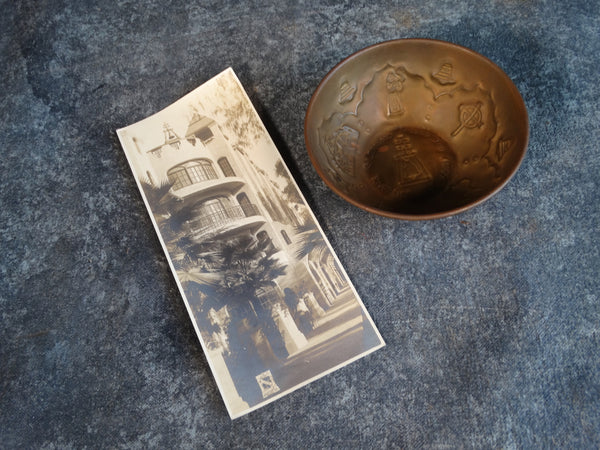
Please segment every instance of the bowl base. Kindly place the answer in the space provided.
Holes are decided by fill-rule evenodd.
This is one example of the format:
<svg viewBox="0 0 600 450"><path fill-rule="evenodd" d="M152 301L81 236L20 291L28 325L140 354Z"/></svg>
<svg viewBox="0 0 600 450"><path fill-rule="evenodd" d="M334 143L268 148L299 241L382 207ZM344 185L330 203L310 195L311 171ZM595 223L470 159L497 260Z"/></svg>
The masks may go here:
<svg viewBox="0 0 600 450"><path fill-rule="evenodd" d="M365 164L366 172L369 183L379 194L377 201L380 205L383 198L387 206L399 211L428 209L431 205L431 201L439 196L447 187L456 164L456 156L448 143L431 131L426 129L409 127L398 127L391 130L385 130L375 134L374 144L370 148L365 157Z"/></svg>

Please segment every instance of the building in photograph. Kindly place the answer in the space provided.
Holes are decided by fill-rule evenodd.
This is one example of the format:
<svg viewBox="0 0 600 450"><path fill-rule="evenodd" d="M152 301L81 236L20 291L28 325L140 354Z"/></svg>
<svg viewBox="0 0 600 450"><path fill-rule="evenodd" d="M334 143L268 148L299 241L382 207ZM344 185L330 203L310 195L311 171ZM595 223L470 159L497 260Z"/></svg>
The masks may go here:
<svg viewBox="0 0 600 450"><path fill-rule="evenodd" d="M307 345L307 335L310 331L297 308L305 304L312 323L335 303L337 297L350 287L316 226L298 235L297 228L306 225L305 205L291 205L270 175L253 161L249 153L233 151L219 125L213 120L194 111L184 132L177 132L167 123L163 123L163 139L148 147L133 138L136 150L130 159L144 185L147 197L180 280L211 284L210 262L192 257L179 242L186 240L187 247L250 237L256 245L287 270L270 283L256 288L256 301L241 315L233 315L234 304L215 305L208 311L193 307L194 314L208 316L209 326L200 329L204 339L222 371L228 369L233 383L237 385L231 364L226 365L223 356L229 353L235 340L231 330L235 330L254 346L254 356L264 362L256 370L261 372L257 384L265 385L265 368L273 364L274 359L283 359L300 351ZM320 243L302 252L302 241L312 233L313 242ZM165 224L179 214L179 222L176 233ZM297 298L291 302L285 300L287 292L293 292ZM193 304L195 296L186 292L189 301ZM160 191L159 197L150 195L148 191ZM255 327L251 315L262 325ZM263 389L262 394L275 391Z"/></svg>

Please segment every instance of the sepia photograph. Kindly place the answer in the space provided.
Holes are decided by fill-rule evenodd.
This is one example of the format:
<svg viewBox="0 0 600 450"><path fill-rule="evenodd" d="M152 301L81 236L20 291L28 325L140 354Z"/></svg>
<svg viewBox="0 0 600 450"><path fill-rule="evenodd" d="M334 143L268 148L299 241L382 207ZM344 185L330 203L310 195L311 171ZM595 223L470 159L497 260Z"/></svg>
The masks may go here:
<svg viewBox="0 0 600 450"><path fill-rule="evenodd" d="M228 69L155 115L120 130L118 134L220 391L231 418L239 417L384 346L384 342L232 69Z"/></svg>

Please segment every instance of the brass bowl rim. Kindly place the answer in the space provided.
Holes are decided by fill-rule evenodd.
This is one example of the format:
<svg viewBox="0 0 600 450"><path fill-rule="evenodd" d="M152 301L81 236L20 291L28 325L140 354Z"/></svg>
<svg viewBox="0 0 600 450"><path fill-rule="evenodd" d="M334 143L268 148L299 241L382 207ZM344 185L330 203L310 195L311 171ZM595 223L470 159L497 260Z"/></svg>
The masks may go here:
<svg viewBox="0 0 600 450"><path fill-rule="evenodd" d="M336 64L321 80L312 95L306 111L304 123L304 137L308 155L313 166L320 177L331 190L345 200L355 206L374 214L390 218L413 221L436 219L452 216L470 209L488 200L502 190L513 177L521 165L528 148L530 131L528 112L524 101L520 92L510 77L495 63L484 55L464 46L446 41L426 38L405 38L379 42L363 48L349 55ZM344 65L375 48L386 46L392 46L396 44L415 44L418 43L431 43L450 47L470 54L486 63L503 78L507 80L507 85L515 91L517 101L515 106L523 112L525 123L525 135L520 157L507 177L495 188L487 194L471 202L459 207L440 212L424 214L407 214L384 210L367 205L357 201L343 192L330 182L318 164L312 148L309 143L308 121L317 98L319 94L332 76Z"/></svg>

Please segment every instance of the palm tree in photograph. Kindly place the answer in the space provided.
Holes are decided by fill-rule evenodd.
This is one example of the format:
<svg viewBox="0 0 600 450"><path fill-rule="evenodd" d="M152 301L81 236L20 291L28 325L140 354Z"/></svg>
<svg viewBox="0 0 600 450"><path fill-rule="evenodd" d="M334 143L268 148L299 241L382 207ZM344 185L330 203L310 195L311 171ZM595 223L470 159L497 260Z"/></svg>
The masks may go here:
<svg viewBox="0 0 600 450"><path fill-rule="evenodd" d="M271 304L259 297L260 293L276 287L276 279L284 275L286 267L273 257L272 252L250 235L244 235L222 243L217 255L218 260L212 262L214 269L218 271L221 276L217 290L230 306L232 316L245 323L251 333L257 332L261 328L265 328L261 331L272 336L273 324L271 316ZM269 341L263 342L255 342L267 348L262 349L268 353L272 352Z"/></svg>
<svg viewBox="0 0 600 450"><path fill-rule="evenodd" d="M275 280L285 274L286 267L277 260L267 246L261 243L249 233L228 240L213 242L214 252L205 253L206 265L219 275L214 291L222 303L226 305L231 318L227 332L229 347L229 353L225 359L231 375L242 398L252 404L261 399L261 393L255 379L258 374L280 364L280 358L287 356L283 339L272 317L272 299L261 298L260 293L276 287Z"/></svg>
<svg viewBox="0 0 600 450"><path fill-rule="evenodd" d="M185 233L184 226L188 220L193 219L193 212L191 207L184 205L183 201L178 197L172 194L171 190L172 184L169 182L163 182L159 184L153 184L143 179L141 183L146 198L150 206L161 235L169 251L174 258L173 262L177 270L186 269L197 261L199 250L196 243L189 238Z"/></svg>
<svg viewBox="0 0 600 450"><path fill-rule="evenodd" d="M187 206L171 192L169 184L155 185L142 181L142 187L164 240L195 317L201 326L204 341L210 342L214 333L225 332L227 344L223 356L238 391L243 398L251 404L259 401L262 395L254 377L266 370L280 365L282 359L288 356L284 340L273 317L275 304L279 301L276 280L286 274L286 267L274 256L275 250L270 241L261 241L249 233L227 238L209 237L202 241L190 237L184 224L195 216L191 207ZM220 324L213 323L214 313L223 311L230 319Z"/></svg>
<svg viewBox="0 0 600 450"><path fill-rule="evenodd" d="M301 259L309 255L312 251L323 249L327 247L324 239L316 224L311 219L305 223L296 227L295 230L297 236L296 251L296 258Z"/></svg>

